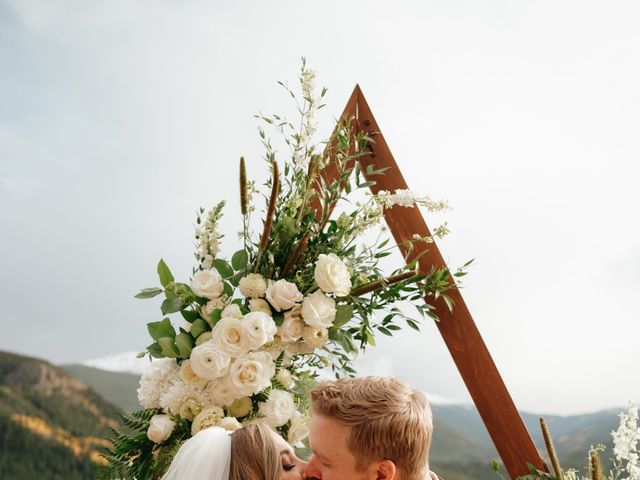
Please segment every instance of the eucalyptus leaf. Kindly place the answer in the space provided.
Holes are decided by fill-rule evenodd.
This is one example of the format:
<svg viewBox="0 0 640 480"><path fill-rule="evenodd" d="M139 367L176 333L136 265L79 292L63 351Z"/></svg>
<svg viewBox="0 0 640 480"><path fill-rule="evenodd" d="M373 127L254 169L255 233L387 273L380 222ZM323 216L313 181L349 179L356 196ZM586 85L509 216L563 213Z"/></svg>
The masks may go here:
<svg viewBox="0 0 640 480"><path fill-rule="evenodd" d="M234 275L233 269L229 263L222 259L217 258L213 260L213 265L221 276L226 279Z"/></svg>
<svg viewBox="0 0 640 480"><path fill-rule="evenodd" d="M151 356L155 358L161 358L163 357L161 348L160 347L157 342L154 342L154 343L148 346L147 349Z"/></svg>
<svg viewBox="0 0 640 480"><path fill-rule="evenodd" d="M341 304L336 306L336 316L334 321L333 326L338 328L341 327L350 321L353 317L353 305Z"/></svg>
<svg viewBox="0 0 640 480"><path fill-rule="evenodd" d="M181 358L189 358L194 344L193 338L189 334L181 332L176 337L175 342L179 352Z"/></svg>
<svg viewBox="0 0 640 480"><path fill-rule="evenodd" d="M158 295L163 292L163 290L159 288L155 287L151 288L147 288L143 289L136 295L135 294L135 298L141 299L145 299L152 298Z"/></svg>
<svg viewBox="0 0 640 480"><path fill-rule="evenodd" d="M200 336L203 333L210 330L208 323L204 320L200 318L198 319L197 319L192 323L190 332L193 337L196 338Z"/></svg>
<svg viewBox="0 0 640 480"><path fill-rule="evenodd" d="M170 283L174 281L174 278L169 268L166 264L162 258L158 264L157 268L157 272L159 276L160 282L163 287L165 287Z"/></svg>
<svg viewBox="0 0 640 480"><path fill-rule="evenodd" d="M158 343L161 349L163 355L168 358L176 358L180 355L177 347L176 347L174 339L169 337L162 337L158 339Z"/></svg>
<svg viewBox="0 0 640 480"><path fill-rule="evenodd" d="M236 271L245 270L247 266L248 260L248 253L243 249L234 253L232 257L231 263L233 267Z"/></svg>
<svg viewBox="0 0 640 480"><path fill-rule="evenodd" d="M180 298L176 296L172 295L166 298L163 302L161 306L161 310L164 315L177 312L182 308L182 302Z"/></svg>
<svg viewBox="0 0 640 480"><path fill-rule="evenodd" d="M165 318L161 321L148 323L147 326L149 333L154 340L157 340L162 337L175 337L176 333L169 319L170 318Z"/></svg>

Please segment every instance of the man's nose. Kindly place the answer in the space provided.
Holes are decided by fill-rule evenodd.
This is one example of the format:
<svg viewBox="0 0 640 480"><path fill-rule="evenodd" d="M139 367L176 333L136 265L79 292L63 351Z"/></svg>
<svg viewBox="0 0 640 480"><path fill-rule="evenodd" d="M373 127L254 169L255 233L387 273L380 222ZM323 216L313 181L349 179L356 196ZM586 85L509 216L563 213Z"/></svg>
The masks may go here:
<svg viewBox="0 0 640 480"><path fill-rule="evenodd" d="M306 479L317 479L321 480L322 478L320 470L318 467L318 460L316 456L312 456L307 465L304 473Z"/></svg>

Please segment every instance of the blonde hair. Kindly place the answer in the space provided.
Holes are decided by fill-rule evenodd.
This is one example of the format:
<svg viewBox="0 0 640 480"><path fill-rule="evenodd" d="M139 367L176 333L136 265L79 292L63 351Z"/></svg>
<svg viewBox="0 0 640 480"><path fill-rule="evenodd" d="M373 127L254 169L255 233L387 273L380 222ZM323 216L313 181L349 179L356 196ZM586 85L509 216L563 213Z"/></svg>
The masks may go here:
<svg viewBox="0 0 640 480"><path fill-rule="evenodd" d="M234 432L231 437L231 456L229 480L277 480L281 478L282 469L280 455L272 437L271 429L263 424L258 423L248 425Z"/></svg>
<svg viewBox="0 0 640 480"><path fill-rule="evenodd" d="M391 460L402 474L404 480L415 480L423 478L428 467L428 458L433 428L431 409L425 395L411 388L407 383L391 377L370 376L358 378L346 378L318 383L311 391L312 406L314 413L329 417L350 428L347 441L348 448L355 458L357 469L361 471L373 462L379 460Z"/></svg>

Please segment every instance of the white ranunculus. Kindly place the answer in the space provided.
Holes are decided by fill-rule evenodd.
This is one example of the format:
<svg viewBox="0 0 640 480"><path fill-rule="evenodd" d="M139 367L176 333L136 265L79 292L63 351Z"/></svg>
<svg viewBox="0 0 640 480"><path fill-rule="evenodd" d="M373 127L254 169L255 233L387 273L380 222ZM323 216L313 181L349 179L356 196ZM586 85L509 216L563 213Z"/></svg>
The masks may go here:
<svg viewBox="0 0 640 480"><path fill-rule="evenodd" d="M252 273L239 280L239 289L242 295L247 298L251 298L256 299L260 297L264 296L267 289L267 283L262 274Z"/></svg>
<svg viewBox="0 0 640 480"><path fill-rule="evenodd" d="M191 289L197 296L212 299L218 298L223 292L224 288L224 284L221 276L215 268L211 268L210 270L202 270L197 272L194 276L191 282Z"/></svg>
<svg viewBox="0 0 640 480"><path fill-rule="evenodd" d="M223 352L220 346L212 341L209 341L193 348L190 357L190 366L193 371L198 377L209 380L213 380L221 377L226 374L230 361L230 357Z"/></svg>
<svg viewBox="0 0 640 480"><path fill-rule="evenodd" d="M153 415L150 421L150 425L147 431L147 437L156 444L162 443L169 438L176 424L169 415L163 414Z"/></svg>
<svg viewBox="0 0 640 480"><path fill-rule="evenodd" d="M250 341L242 320L231 317L226 318L222 318L215 326L212 331L212 341L217 344L226 355L232 358L237 358L250 350Z"/></svg>
<svg viewBox="0 0 640 480"><path fill-rule="evenodd" d="M278 329L278 333L283 343L287 343L294 342L302 337L305 324L301 317L301 308L298 306L284 313L284 321Z"/></svg>
<svg viewBox="0 0 640 480"><path fill-rule="evenodd" d="M191 432L192 436L204 429L211 427L218 426L220 422L224 417L224 411L220 406L214 405L210 405L202 410L193 420Z"/></svg>
<svg viewBox="0 0 640 480"><path fill-rule="evenodd" d="M308 296L303 300L302 305L301 314L306 324L317 329L330 328L332 325L336 315L336 305L334 300L323 293L319 289L317 291Z"/></svg>
<svg viewBox="0 0 640 480"><path fill-rule="evenodd" d="M266 298L273 308L278 312L291 309L299 302L303 301L303 296L300 292L295 284L282 279L275 282L270 281L266 293Z"/></svg>
<svg viewBox="0 0 640 480"><path fill-rule="evenodd" d="M289 444L293 445L297 444L306 438L309 434L309 427L310 419L306 416L297 411L295 411L291 419L291 425L289 429L287 439Z"/></svg>
<svg viewBox="0 0 640 480"><path fill-rule="evenodd" d="M232 318L242 318L242 311L240 311L240 307L236 304L235 303L231 303L225 307L224 308L220 314L220 317L223 318L231 317Z"/></svg>
<svg viewBox="0 0 640 480"><path fill-rule="evenodd" d="M294 387L295 383L291 371L285 368L281 368L276 375L276 379L287 389L290 390Z"/></svg>
<svg viewBox="0 0 640 480"><path fill-rule="evenodd" d="M288 392L276 389L271 391L266 402L260 402L259 407L259 413L263 415L266 419L266 422L273 427L279 427L287 423L292 416L295 410L293 396Z"/></svg>
<svg viewBox="0 0 640 480"><path fill-rule="evenodd" d="M271 356L266 352L252 352L235 360L231 365L229 373L229 382L237 393L237 397L254 395L258 393L271 385L271 379L275 373L275 364Z"/></svg>
<svg viewBox="0 0 640 480"><path fill-rule="evenodd" d="M227 408L228 414L234 417L239 418L243 417L251 413L252 409L252 402L250 397L242 397L233 401Z"/></svg>
<svg viewBox="0 0 640 480"><path fill-rule="evenodd" d="M327 293L333 293L338 296L344 296L348 295L351 289L351 279L350 273L347 267L337 255L332 254L320 254L316 263L314 274L315 280L321 290Z"/></svg>
<svg viewBox="0 0 640 480"><path fill-rule="evenodd" d="M234 432L239 429L242 428L242 425L236 418L232 417L225 417L220 421L218 426L229 432Z"/></svg>
<svg viewBox="0 0 640 480"><path fill-rule="evenodd" d="M156 408L160 408L160 399L162 395L169 387L178 373L179 367L175 359L162 358L153 361L147 368L141 377L139 387L137 391L139 403L144 409Z"/></svg>
<svg viewBox="0 0 640 480"><path fill-rule="evenodd" d="M272 342L277 331L277 327L271 316L261 312L250 312L244 316L243 323L250 341L250 348L255 349L259 348L269 342Z"/></svg>
<svg viewBox="0 0 640 480"><path fill-rule="evenodd" d="M191 366L191 361L188 359L182 362L179 372L179 376L183 382L188 383L195 383L206 382L206 380L200 377L196 374Z"/></svg>
<svg viewBox="0 0 640 480"><path fill-rule="evenodd" d="M232 404L237 397L238 399L241 395L237 393L234 386L230 383L228 373L227 376L209 382L205 392L210 403L226 406Z"/></svg>
<svg viewBox="0 0 640 480"><path fill-rule="evenodd" d="M271 308L266 300L262 299L250 299L249 302L249 308L251 312L257 311L261 311L271 316L272 312Z"/></svg>

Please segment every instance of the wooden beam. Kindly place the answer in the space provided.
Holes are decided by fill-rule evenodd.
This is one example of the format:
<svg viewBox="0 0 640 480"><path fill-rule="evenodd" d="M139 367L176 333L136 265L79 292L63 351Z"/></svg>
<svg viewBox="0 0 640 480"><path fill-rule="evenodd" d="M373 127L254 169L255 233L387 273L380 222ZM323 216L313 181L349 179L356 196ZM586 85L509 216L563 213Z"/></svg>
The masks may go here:
<svg viewBox="0 0 640 480"><path fill-rule="evenodd" d="M455 303L452 313L441 298L434 304L440 320L437 326L511 478L529 474L528 462L543 470L545 466L529 434L475 323L458 289L454 286L449 294ZM360 89L357 85L342 116L354 116L357 121L356 127L374 135L370 154L359 158L363 173L369 164L377 168L390 167L383 175L376 175L366 180L378 182L370 188L374 194L382 190L392 192L398 189L408 189L407 184ZM427 237L431 234L419 209L396 206L385 211L385 219L397 243L401 244L412 238L414 234ZM442 268L447 266L435 243L416 242L411 253L406 249L401 251L407 262L422 254L419 260L420 271L427 272L433 267Z"/></svg>

